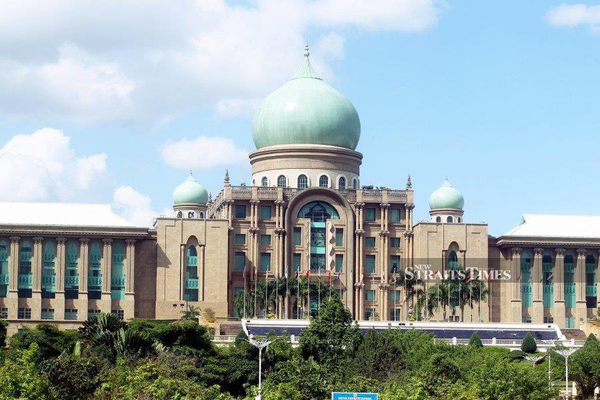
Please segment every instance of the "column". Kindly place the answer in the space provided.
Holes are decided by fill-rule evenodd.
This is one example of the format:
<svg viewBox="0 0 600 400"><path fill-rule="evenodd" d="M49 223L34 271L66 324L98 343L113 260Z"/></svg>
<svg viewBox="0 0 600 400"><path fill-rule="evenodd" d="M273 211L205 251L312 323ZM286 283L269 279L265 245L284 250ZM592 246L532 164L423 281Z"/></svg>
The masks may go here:
<svg viewBox="0 0 600 400"><path fill-rule="evenodd" d="M20 237L16 236L12 236L10 239L9 266L9 290L7 302L8 308L8 319L14 320L17 319L18 313L18 286L19 264L19 245Z"/></svg>
<svg viewBox="0 0 600 400"><path fill-rule="evenodd" d="M564 294L564 260L565 248L555 248L554 279L554 308L553 312L554 322L559 325L560 328L565 328L565 324L566 312Z"/></svg>
<svg viewBox="0 0 600 400"><path fill-rule="evenodd" d="M64 320L65 300L65 281L66 247L66 243L67 239L63 237L56 238L57 247L56 252L55 276L56 282L56 291L54 304L55 316L56 320Z"/></svg>
<svg viewBox="0 0 600 400"><path fill-rule="evenodd" d="M511 289L511 300L510 304L511 316L511 322L516 323L521 323L522 321L521 287L521 273L520 269L521 253L521 248L516 247L511 249L511 274L512 278Z"/></svg>
<svg viewBox="0 0 600 400"><path fill-rule="evenodd" d="M531 315L532 319L532 323L543 324L544 311L543 306L543 277L542 264L544 248L534 248L534 256L532 270L532 311Z"/></svg>
<svg viewBox="0 0 600 400"><path fill-rule="evenodd" d="M78 265L78 276L79 282L78 291L78 299L74 302L78 311L78 321L83 321L87 320L87 315L89 307L88 302L88 284L89 262L89 238L80 238Z"/></svg>
<svg viewBox="0 0 600 400"><path fill-rule="evenodd" d="M135 244L136 240L129 239L125 241L126 243L126 261L125 284L125 294L124 317L127 320L135 316Z"/></svg>
<svg viewBox="0 0 600 400"><path fill-rule="evenodd" d="M576 300L576 308L574 317L576 318L576 326L579 326L583 324L587 321L586 287L585 263L587 252L585 249L577 249L577 256L575 274Z"/></svg>
<svg viewBox="0 0 600 400"><path fill-rule="evenodd" d="M32 270L32 300L29 304L31 311L31 318L34 320L41 319L42 298L41 295L41 286L43 262L43 237L33 237L34 247L33 247Z"/></svg>
<svg viewBox="0 0 600 400"><path fill-rule="evenodd" d="M355 320L362 320L364 317L364 296L363 291L364 287L363 276L363 247L362 238L364 233L363 226L363 211L364 203L360 202L355 203L356 209L356 221L355 240L356 244L355 255L355 266L354 287L355 309L354 316Z"/></svg>
<svg viewBox="0 0 600 400"><path fill-rule="evenodd" d="M112 242L113 240L109 238L102 239L103 245L102 270L102 283L101 308L102 312L106 313L110 313L112 310L111 285L112 273Z"/></svg>

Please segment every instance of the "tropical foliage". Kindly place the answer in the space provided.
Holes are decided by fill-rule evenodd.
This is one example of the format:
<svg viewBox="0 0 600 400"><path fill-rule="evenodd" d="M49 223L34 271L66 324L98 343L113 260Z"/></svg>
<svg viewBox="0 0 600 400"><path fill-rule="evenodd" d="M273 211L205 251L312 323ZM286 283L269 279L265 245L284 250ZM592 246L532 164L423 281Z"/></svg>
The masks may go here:
<svg viewBox="0 0 600 400"><path fill-rule="evenodd" d="M125 323L110 315L100 315L88 321L79 331L61 331L52 325L41 325L33 329L25 329L11 338L0 362L0 399L183 399L252 400L258 393L258 352L242 331L230 347L214 347L207 327L200 325L197 318L168 321L133 320ZM555 398L564 381L564 360L554 351L550 352L552 365L551 376L554 386L549 386L547 356L535 363L526 361L527 353L500 348L482 347L474 334L470 346L454 346L435 342L431 336L417 330L404 331L392 330L360 334L349 313L336 296L322 299L319 312L302 335L298 347L292 347L289 336L268 335L272 342L263 352L263 400L329 399L332 391L379 392L381 399L542 399ZM592 337L571 358L569 363L570 375L584 398L591 398L600 381L600 344Z"/></svg>

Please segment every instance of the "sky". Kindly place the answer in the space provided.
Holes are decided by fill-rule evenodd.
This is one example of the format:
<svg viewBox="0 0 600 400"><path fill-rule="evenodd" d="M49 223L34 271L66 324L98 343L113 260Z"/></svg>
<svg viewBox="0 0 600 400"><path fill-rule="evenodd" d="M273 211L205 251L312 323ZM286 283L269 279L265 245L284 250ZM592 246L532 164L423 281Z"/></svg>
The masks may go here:
<svg viewBox="0 0 600 400"><path fill-rule="evenodd" d="M324 80L352 100L361 118L362 132L357 150L364 154L360 183L403 189L410 172L415 192L415 222L428 218L428 196L443 183L445 174L465 198L465 221L489 223L490 234L501 235L519 223L522 213L598 215L600 148L600 2L513 1L353 0L176 0L83 1L53 0L4 0L0 8L0 201L82 202L111 204L115 212L137 224L150 225L153 217L170 211L172 190L186 178L189 170L215 196L222 187L225 169L229 169L233 185L251 182L248 153L254 150L251 130L252 116L262 99L293 76L302 63L304 42L309 40L312 64Z"/></svg>

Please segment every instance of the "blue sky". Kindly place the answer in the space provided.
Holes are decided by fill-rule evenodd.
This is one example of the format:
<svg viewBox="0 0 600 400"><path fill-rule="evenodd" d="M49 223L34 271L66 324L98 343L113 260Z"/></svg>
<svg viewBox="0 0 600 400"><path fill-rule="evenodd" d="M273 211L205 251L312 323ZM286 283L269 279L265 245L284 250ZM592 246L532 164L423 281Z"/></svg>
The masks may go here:
<svg viewBox="0 0 600 400"><path fill-rule="evenodd" d="M110 12L116 1L104 12L87 5L61 11L62 2L46 1L58 17L44 22L25 11L31 4L14 3L0 6L0 16L9 13L0 34L8 39L0 46L0 166L9 173L0 178L1 200L106 202L130 220L143 221L171 206L171 192L193 167L195 177L215 195L221 187L225 168L229 168L233 183L250 182L250 168L244 153L252 150L251 115L259 101L296 72L302 61L303 41L308 31L313 64L326 81L349 97L359 112L363 129L357 151L363 152L362 183L404 189L407 173L411 173L416 196L415 220L428 218L428 195L442 184L445 175L465 195L465 220L489 222L491 234L502 234L518 223L522 213L575 214L599 214L596 198L600 196L597 174L600 167L600 7L594 2L515 1L487 2L376 1L345 3L340 0L294 0L224 3L218 0L182 1L178 8L159 2L123 6L118 19Z"/></svg>

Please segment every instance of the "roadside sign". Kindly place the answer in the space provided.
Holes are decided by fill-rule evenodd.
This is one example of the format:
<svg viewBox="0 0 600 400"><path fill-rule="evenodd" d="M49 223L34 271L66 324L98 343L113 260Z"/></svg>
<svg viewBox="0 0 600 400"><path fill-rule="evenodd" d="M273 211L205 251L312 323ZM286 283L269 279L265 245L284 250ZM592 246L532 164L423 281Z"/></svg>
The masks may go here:
<svg viewBox="0 0 600 400"><path fill-rule="evenodd" d="M332 392L332 400L378 400L378 393L361 393L341 392Z"/></svg>

